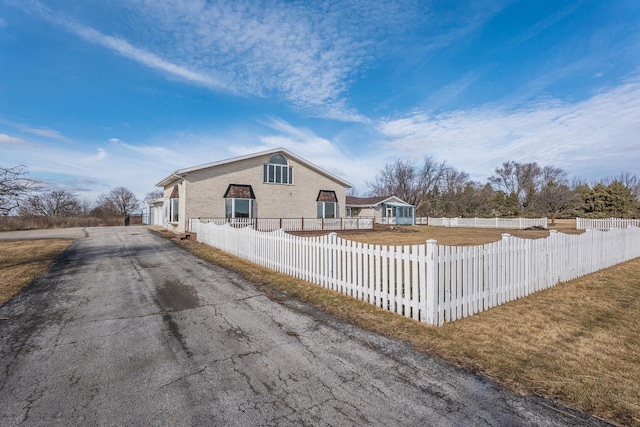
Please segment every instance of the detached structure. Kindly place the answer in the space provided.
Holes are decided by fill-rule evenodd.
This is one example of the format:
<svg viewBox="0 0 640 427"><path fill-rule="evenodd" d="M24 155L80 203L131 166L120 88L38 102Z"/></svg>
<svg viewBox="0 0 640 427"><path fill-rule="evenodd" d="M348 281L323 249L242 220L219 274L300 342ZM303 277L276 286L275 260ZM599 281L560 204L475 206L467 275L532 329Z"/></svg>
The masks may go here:
<svg viewBox="0 0 640 427"><path fill-rule="evenodd" d="M150 223L159 224L178 233L188 231L190 219L205 219L212 222L253 226L258 229L318 229L373 228L372 220L355 221L344 219L346 204L346 189L353 187L350 183L298 156L282 148L251 154L174 171L155 185L163 189L164 197L155 201L148 208ZM297 219L301 225L295 225L288 219Z"/></svg>
<svg viewBox="0 0 640 427"><path fill-rule="evenodd" d="M415 207L409 204L395 196L374 197L366 198L346 196L346 211L347 217L355 218L362 217L374 217L376 223L394 225L415 225Z"/></svg>

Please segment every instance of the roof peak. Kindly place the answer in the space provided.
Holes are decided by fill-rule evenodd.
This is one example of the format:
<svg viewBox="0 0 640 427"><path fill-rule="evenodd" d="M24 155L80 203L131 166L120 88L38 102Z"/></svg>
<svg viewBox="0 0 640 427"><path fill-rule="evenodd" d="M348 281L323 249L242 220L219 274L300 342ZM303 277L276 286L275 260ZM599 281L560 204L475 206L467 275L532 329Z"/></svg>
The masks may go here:
<svg viewBox="0 0 640 427"><path fill-rule="evenodd" d="M352 188L354 186L347 181L331 173L309 161L282 147L275 148L250 154L238 156L208 163L176 170L160 181L155 185L158 187L163 187L172 181L172 178L178 179L184 177L180 176L195 171L250 159L271 154L282 153L289 157L294 159L298 162L334 180L348 188Z"/></svg>

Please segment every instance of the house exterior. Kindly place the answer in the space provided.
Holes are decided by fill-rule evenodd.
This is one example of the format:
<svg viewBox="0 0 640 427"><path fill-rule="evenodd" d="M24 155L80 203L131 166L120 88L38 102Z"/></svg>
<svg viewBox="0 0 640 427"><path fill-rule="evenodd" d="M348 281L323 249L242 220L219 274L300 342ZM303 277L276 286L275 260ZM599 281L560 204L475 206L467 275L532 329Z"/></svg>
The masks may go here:
<svg viewBox="0 0 640 427"><path fill-rule="evenodd" d="M395 196L390 196L363 198L351 196L346 196L346 215L353 218L360 217L374 217L376 222L382 224L407 225L415 225L415 207L407 203Z"/></svg>
<svg viewBox="0 0 640 427"><path fill-rule="evenodd" d="M353 187L350 183L283 148L280 148L182 169L174 171L155 185L163 189L164 197L156 202L156 210L162 204L162 226L181 233L188 229L188 220L192 218L225 218L231 220L245 218L339 218L344 216L346 204L346 189ZM153 221L158 223L157 214Z"/></svg>

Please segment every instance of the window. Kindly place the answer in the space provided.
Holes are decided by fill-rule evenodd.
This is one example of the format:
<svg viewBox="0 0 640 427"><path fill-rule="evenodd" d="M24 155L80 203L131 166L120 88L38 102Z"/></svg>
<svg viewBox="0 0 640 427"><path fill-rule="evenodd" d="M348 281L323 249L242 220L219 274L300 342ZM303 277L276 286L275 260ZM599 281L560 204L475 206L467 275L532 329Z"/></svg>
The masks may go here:
<svg viewBox="0 0 640 427"><path fill-rule="evenodd" d="M338 218L337 211L337 197L335 191L321 190L317 198L317 218Z"/></svg>
<svg viewBox="0 0 640 427"><path fill-rule="evenodd" d="M413 207L396 207L396 216L400 218L411 218L413 217L412 212Z"/></svg>
<svg viewBox="0 0 640 427"><path fill-rule="evenodd" d="M249 185L230 184L227 189L224 195L225 201L225 218L253 218L254 204L255 195L254 194L251 186Z"/></svg>
<svg viewBox="0 0 640 427"><path fill-rule="evenodd" d="M318 202L317 207L317 218L337 218L336 211L337 203L331 202Z"/></svg>
<svg viewBox="0 0 640 427"><path fill-rule="evenodd" d="M269 158L269 163L264 165L264 183L293 184L293 168L289 166L286 158L280 154L274 154Z"/></svg>
<svg viewBox="0 0 640 427"><path fill-rule="evenodd" d="M179 194L178 187L179 186L175 185L172 192L170 196L169 205L169 222L178 222L179 218Z"/></svg>
<svg viewBox="0 0 640 427"><path fill-rule="evenodd" d="M225 199L225 218L253 218L253 204L251 199Z"/></svg>

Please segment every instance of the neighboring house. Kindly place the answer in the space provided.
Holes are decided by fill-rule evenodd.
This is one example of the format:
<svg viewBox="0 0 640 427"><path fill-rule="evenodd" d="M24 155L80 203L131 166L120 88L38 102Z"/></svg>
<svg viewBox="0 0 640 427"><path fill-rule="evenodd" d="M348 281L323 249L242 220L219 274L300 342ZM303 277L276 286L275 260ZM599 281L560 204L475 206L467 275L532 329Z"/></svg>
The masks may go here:
<svg viewBox="0 0 640 427"><path fill-rule="evenodd" d="M346 196L346 207L347 217L374 217L376 222L383 224L406 225L415 225L415 207L407 203L395 196L390 196L363 198L360 197Z"/></svg>
<svg viewBox="0 0 640 427"><path fill-rule="evenodd" d="M282 148L278 148L254 154L177 170L160 181L156 186L163 188L164 194L162 201L164 226L178 232L186 231L189 218L340 218L345 212L345 191L352 187L350 183Z"/></svg>

